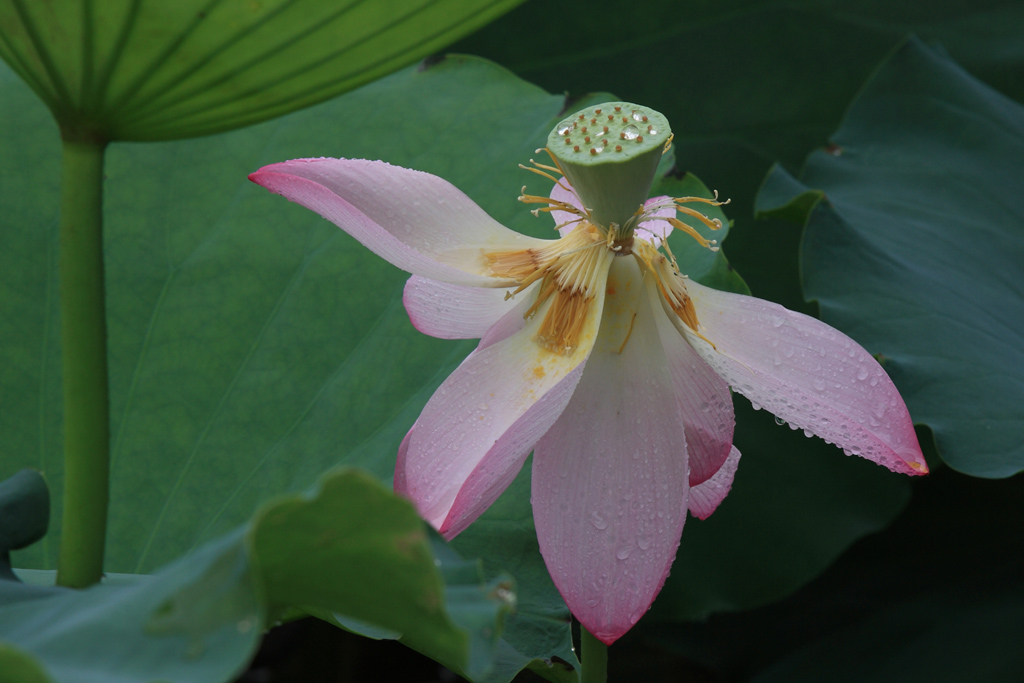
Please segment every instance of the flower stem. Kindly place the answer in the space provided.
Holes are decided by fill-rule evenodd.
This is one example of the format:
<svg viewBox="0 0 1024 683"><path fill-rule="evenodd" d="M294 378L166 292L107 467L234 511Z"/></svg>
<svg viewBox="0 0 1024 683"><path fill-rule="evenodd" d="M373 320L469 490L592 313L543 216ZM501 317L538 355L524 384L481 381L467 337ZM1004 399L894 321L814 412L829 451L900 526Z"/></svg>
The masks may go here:
<svg viewBox="0 0 1024 683"><path fill-rule="evenodd" d="M59 280L64 408L64 484L63 517L57 576L58 586L83 587L99 582L102 574L107 518L109 476L109 447L107 342L105 311L102 215L103 165L106 142L92 140L69 139L63 139L62 177L59 232Z"/></svg>
<svg viewBox="0 0 1024 683"><path fill-rule="evenodd" d="M580 628L581 638L582 670L580 683L607 683L607 646L591 634L582 624Z"/></svg>

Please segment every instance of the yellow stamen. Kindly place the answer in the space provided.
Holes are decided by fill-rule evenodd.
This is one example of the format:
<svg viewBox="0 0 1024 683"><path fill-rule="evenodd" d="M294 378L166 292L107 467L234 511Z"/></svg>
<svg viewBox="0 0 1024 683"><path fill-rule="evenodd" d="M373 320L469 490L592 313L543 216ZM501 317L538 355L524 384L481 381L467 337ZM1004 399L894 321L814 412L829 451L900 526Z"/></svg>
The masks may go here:
<svg viewBox="0 0 1024 683"><path fill-rule="evenodd" d="M534 340L552 353L567 354L576 348L593 296L588 296L584 293L558 290Z"/></svg>
<svg viewBox="0 0 1024 683"><path fill-rule="evenodd" d="M673 198L673 201L678 204L693 203L703 203L715 206L723 206L731 203L731 199L727 199L724 201L718 201L718 193L715 189L713 199L692 196Z"/></svg>
<svg viewBox="0 0 1024 683"><path fill-rule="evenodd" d="M674 133L670 133L669 137L666 141L661 155L667 154L671 148L672 142L674 138Z"/></svg>
<svg viewBox="0 0 1024 683"><path fill-rule="evenodd" d="M604 248L605 242L594 225L582 221L570 234L545 247L520 250L484 253L492 275L517 280L518 288L507 296L519 294L537 281L541 281L537 298L525 314L526 319L534 316L547 301L551 302L535 338L538 344L549 351L562 355L570 353L577 347L601 274L608 269L613 253Z"/></svg>
<svg viewBox="0 0 1024 683"><path fill-rule="evenodd" d="M676 314L692 331L700 336L697 314L691 299L686 292L685 281L678 273L673 264L650 243L640 240L634 252L639 256L640 261L654 277L659 290L669 306Z"/></svg>
<svg viewBox="0 0 1024 683"><path fill-rule="evenodd" d="M531 159L531 163L533 163L535 167L529 167L519 163L519 167L523 169L545 177L557 183L558 179L546 172L539 169L549 169L558 172L557 169L551 167L538 164Z"/></svg>
<svg viewBox="0 0 1024 683"><path fill-rule="evenodd" d="M676 218L668 218L667 221L675 228L687 234L697 241L702 246L713 251L718 251L717 242L713 240L709 240L700 235L693 227L683 222Z"/></svg>
<svg viewBox="0 0 1024 683"><path fill-rule="evenodd" d="M694 217L712 230L721 230L722 224L718 218L712 219L704 214L690 208L681 206L677 206L675 211Z"/></svg>
<svg viewBox="0 0 1024 683"><path fill-rule="evenodd" d="M583 218L587 217L585 213L568 203L541 196L522 194L518 198L522 203L529 204L547 204L547 206L536 210L542 212L550 212L554 210L559 210L574 214Z"/></svg>

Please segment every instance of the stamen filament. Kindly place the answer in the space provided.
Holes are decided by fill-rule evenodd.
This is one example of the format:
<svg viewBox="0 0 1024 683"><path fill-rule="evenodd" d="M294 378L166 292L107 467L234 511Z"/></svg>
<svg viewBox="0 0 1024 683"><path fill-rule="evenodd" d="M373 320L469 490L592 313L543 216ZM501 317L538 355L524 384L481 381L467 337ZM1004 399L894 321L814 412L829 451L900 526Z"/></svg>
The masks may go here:
<svg viewBox="0 0 1024 683"><path fill-rule="evenodd" d="M676 218L668 218L667 221L675 228L685 233L693 238L702 246L714 251L718 251L717 241L713 240L709 240L700 235L693 227L683 222Z"/></svg>
<svg viewBox="0 0 1024 683"><path fill-rule="evenodd" d="M723 206L731 203L731 198L724 201L718 201L718 193L715 189L713 199L698 197L694 197L690 196L686 197L672 198L672 201L677 204L694 203L703 203L715 206Z"/></svg>
<svg viewBox="0 0 1024 683"><path fill-rule="evenodd" d="M546 167L542 166L540 168L531 167L521 164L519 164L519 167L525 170L535 173L551 180L557 183L558 179L542 170L539 169ZM534 163L532 159L530 163Z"/></svg>
<svg viewBox="0 0 1024 683"><path fill-rule="evenodd" d="M539 163L532 159L530 159L530 163L538 168L551 171L563 175L560 168ZM542 151L547 151L545 147Z"/></svg>
<svg viewBox="0 0 1024 683"><path fill-rule="evenodd" d="M693 217L700 221L713 230L717 230L721 229L722 225L720 220L716 218L712 219L696 210L681 206L677 206L676 211Z"/></svg>

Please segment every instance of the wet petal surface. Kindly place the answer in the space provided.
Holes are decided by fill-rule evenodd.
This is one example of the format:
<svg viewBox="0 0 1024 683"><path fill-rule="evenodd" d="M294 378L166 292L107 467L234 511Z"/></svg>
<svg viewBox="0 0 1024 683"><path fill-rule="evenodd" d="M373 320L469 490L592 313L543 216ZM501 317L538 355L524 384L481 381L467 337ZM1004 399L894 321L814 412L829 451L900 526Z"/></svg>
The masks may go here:
<svg viewBox="0 0 1024 683"><path fill-rule="evenodd" d="M600 337L569 405L534 450L532 500L540 548L555 583L575 616L597 637L608 644L622 635L646 612L662 585L675 555L686 516L687 488L685 437L672 382L667 375L653 316L663 313L652 309L638 268L633 258L615 258L608 282L608 296Z"/></svg>
<svg viewBox="0 0 1024 683"><path fill-rule="evenodd" d="M314 211L339 226L372 251L403 270L436 280L474 286L507 286L513 282L497 281L488 275L483 252L488 249L521 249L544 246L548 241L530 238L510 230L494 220L457 188L439 177L379 161L322 158L292 160L267 166L250 175L250 180Z"/></svg>
<svg viewBox="0 0 1024 683"><path fill-rule="evenodd" d="M818 320L757 298L716 291L687 279L686 286L696 309L705 341L681 325L691 344L712 368L757 407L763 407L794 426L821 437L848 452L866 458L904 474L922 474L928 472L907 408L888 375L869 353L850 338Z"/></svg>

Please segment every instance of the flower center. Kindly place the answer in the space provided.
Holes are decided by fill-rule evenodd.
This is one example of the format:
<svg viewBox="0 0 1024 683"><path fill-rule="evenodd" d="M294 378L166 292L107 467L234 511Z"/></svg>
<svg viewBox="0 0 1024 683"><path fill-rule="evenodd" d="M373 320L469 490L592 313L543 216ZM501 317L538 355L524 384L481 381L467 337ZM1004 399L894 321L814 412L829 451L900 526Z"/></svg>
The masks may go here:
<svg viewBox="0 0 1024 683"><path fill-rule="evenodd" d="M562 355L571 353L579 344L579 338L597 290L615 255L605 247L605 241L594 226L588 222L581 222L569 235L540 249L490 252L485 255L491 274L499 278L510 278L518 281L520 286L509 297L521 292L534 283L540 281L537 298L524 317L533 317L548 299L552 300L535 338L538 344L549 351Z"/></svg>
<svg viewBox="0 0 1024 683"><path fill-rule="evenodd" d="M667 122L660 113L624 102L612 102L578 112L558 125L549 136L547 151L554 165L541 164L531 159L532 167L520 166L552 181L559 187L548 197L525 194L525 186L519 201L541 205L532 214L559 212L570 217L556 226L559 230L575 225L563 238L538 248L484 253L489 273L496 278L515 281L519 287L507 296L512 297L540 280L537 298L524 317L532 317L551 299L535 340L543 348L562 355L571 353L577 346L598 287L602 284L615 255L633 255L656 282L667 304L687 326L699 335L699 320L665 236L646 230L642 239L635 239L634 232L645 223L660 221L691 236L704 247L717 251L717 242L701 235L695 228L676 217L676 213L693 218L714 231L722 228L722 223L686 205L698 202L716 207L728 203L701 197L666 197L645 206L659 160L670 144L672 136ZM577 142L593 144L588 152ZM640 130L646 125L647 139ZM622 144L609 142L617 137Z"/></svg>

